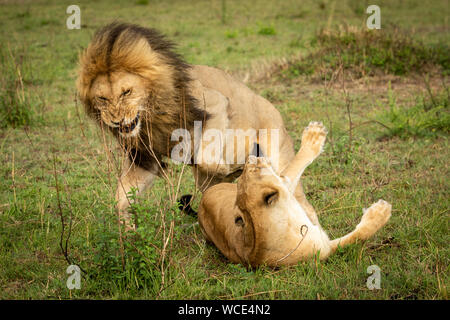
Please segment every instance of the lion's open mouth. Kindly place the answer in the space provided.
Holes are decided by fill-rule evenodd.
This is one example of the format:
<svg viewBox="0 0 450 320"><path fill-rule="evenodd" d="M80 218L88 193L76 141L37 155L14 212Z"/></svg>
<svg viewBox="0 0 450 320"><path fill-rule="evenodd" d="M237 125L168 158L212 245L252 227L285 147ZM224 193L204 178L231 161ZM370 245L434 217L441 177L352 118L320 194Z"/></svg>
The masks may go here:
<svg viewBox="0 0 450 320"><path fill-rule="evenodd" d="M119 130L122 133L129 133L133 131L135 129L139 122L139 113L138 113L133 121L132 121L126 125L120 125Z"/></svg>

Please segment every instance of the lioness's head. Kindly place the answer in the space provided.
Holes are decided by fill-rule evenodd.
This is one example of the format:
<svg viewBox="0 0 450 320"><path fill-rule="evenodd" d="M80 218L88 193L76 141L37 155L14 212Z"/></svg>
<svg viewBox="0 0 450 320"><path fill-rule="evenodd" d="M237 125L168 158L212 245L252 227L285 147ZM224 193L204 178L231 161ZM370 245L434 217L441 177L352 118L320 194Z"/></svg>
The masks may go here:
<svg viewBox="0 0 450 320"><path fill-rule="evenodd" d="M272 248L273 244L278 245L278 240L274 241L273 237L278 238L283 237L289 230L289 201L285 201L291 197L289 190L284 179L275 173L271 165L269 160L263 157L257 157L250 155L246 163L242 174L239 178L237 186L237 194L236 203L242 214L240 218L242 228L251 228L255 239L251 239L252 249L248 256L249 261L268 261L279 255L285 253L279 248ZM280 251L273 256L273 249Z"/></svg>
<svg viewBox="0 0 450 320"><path fill-rule="evenodd" d="M167 143L173 130L180 127L180 123L185 123L188 127L193 126L194 120L202 120L206 117L204 111L197 108L197 102L189 93L189 79L188 71L190 67L181 57L172 50L174 45L156 30L125 23L114 23L104 27L96 33L88 47L80 56L80 66L77 87L80 99L83 103L88 114L99 123L103 123L114 133L126 137L133 137L140 136L141 140L154 146L156 154L168 150Z"/></svg>

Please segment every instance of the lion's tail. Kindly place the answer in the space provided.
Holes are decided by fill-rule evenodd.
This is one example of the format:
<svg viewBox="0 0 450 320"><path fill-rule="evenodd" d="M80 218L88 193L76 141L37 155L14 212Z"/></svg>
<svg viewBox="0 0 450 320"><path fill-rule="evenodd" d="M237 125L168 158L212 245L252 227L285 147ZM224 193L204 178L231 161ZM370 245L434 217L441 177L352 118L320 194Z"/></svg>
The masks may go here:
<svg viewBox="0 0 450 320"><path fill-rule="evenodd" d="M191 205L192 201L192 195L182 195L178 201L179 205L180 212L181 211L186 214L195 217L197 217L197 213L196 211L192 209Z"/></svg>

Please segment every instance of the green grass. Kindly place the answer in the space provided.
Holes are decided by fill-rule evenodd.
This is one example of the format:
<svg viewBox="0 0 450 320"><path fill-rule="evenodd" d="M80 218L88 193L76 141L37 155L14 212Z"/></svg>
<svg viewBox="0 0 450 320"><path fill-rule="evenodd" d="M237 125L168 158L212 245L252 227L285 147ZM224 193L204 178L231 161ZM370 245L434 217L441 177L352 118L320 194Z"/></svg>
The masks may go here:
<svg viewBox="0 0 450 320"><path fill-rule="evenodd" d="M258 30L258 34L261 35L271 36L276 35L276 31L274 27L272 26L263 26Z"/></svg>
<svg viewBox="0 0 450 320"><path fill-rule="evenodd" d="M417 137L433 135L443 133L448 135L450 132L450 115L449 94L448 87L446 90L435 95L431 94L429 97L418 99L417 103L410 107L402 107L397 104L391 90L389 90L389 110L380 112L377 117L380 122L387 126L388 131L386 136L410 137L409 136Z"/></svg>
<svg viewBox="0 0 450 320"><path fill-rule="evenodd" d="M23 127L9 124L0 128L0 299L58 299L81 298L104 299L423 299L448 299L449 269L449 204L448 75L440 61L448 61L448 53L441 50L435 68L424 77L414 72L386 72L378 74L344 72L344 78L310 78L316 71L284 77L270 73L270 66L312 57L318 50L337 47L342 38L317 42L321 30L336 30L343 24L364 30L366 14L364 1L292 1L259 0L252 2L226 1L226 20L222 1L97 1L80 1L82 30L67 30L65 24L67 3L59 1L33 1L19 6L8 0L0 9L0 42L9 45L17 62L21 61L24 95L30 97L27 105L38 110ZM114 193L120 158L117 146L110 136L105 137L83 113L80 105L74 102L77 55L86 46L96 29L116 18L159 29L178 43L178 50L191 63L214 65L238 75L249 74L251 88L271 100L282 114L288 131L298 149L302 130L312 120L322 120L329 130L325 152L307 169L303 179L308 198L320 214L320 223L333 239L354 229L364 209L381 197L393 204L393 213L389 224L369 241L345 248L323 262L312 259L294 266L276 269L264 267L253 270L231 264L212 246L206 243L194 218L179 213L175 201L180 194L196 193L190 169L172 165L169 171L171 185L160 178L149 192L142 195L134 208L138 215L139 228L136 235L119 235L114 208ZM446 1L434 1L430 4L415 0L398 2L380 1L383 34L396 30L407 34L412 44L420 43L427 53L449 43ZM68 260L79 264L84 271L80 291L66 289ZM367 267L374 264L381 268L381 290L367 290ZM15 75L2 61L1 97L10 93L4 83L16 86ZM361 67L361 46L350 46L348 67ZM407 54L420 65L431 57L414 50ZM339 61L328 66L334 71L340 65ZM112 150L112 160L104 150Z"/></svg>
<svg viewBox="0 0 450 320"><path fill-rule="evenodd" d="M38 119L43 107L41 102L37 100L34 93L29 91L25 91L25 86L33 81L30 74L26 68L30 66L23 66L23 60L24 54L17 50L12 51L8 44L0 49L0 65L2 72L2 76L0 80L0 127L18 127L27 126L35 123L39 123Z"/></svg>

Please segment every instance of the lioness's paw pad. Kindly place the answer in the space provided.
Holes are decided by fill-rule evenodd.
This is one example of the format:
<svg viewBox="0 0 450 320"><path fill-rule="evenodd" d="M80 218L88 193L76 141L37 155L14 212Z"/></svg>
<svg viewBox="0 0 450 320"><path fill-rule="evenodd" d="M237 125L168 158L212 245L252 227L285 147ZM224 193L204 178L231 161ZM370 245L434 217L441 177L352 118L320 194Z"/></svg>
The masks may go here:
<svg viewBox="0 0 450 320"><path fill-rule="evenodd" d="M320 122L310 122L308 126L305 129L302 135L302 147L311 148L315 154L319 154L323 151L323 147L326 139L327 131L323 124Z"/></svg>

